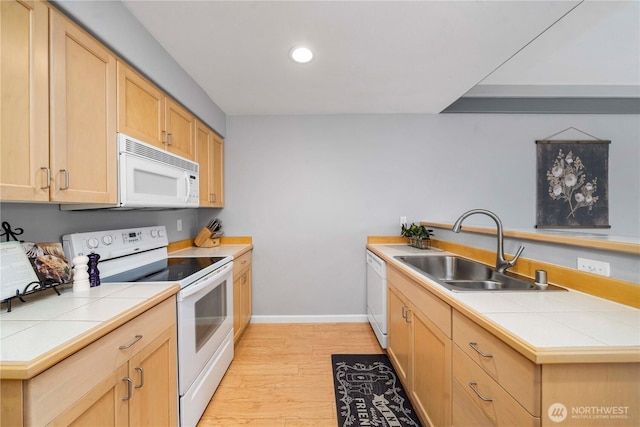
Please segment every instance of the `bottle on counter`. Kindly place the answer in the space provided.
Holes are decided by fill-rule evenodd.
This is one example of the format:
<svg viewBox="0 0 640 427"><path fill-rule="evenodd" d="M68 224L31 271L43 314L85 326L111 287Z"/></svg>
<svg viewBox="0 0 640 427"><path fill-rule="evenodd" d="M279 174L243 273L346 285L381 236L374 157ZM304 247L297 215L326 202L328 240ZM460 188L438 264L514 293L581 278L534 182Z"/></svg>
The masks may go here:
<svg viewBox="0 0 640 427"><path fill-rule="evenodd" d="M73 268L73 291L79 291L88 290L90 287L88 268L89 257L84 255L80 255L72 258Z"/></svg>
<svg viewBox="0 0 640 427"><path fill-rule="evenodd" d="M100 255L96 253L92 253L88 255L88 267L89 279L90 287L100 286L100 275L99 277L100 272L97 268L100 257Z"/></svg>

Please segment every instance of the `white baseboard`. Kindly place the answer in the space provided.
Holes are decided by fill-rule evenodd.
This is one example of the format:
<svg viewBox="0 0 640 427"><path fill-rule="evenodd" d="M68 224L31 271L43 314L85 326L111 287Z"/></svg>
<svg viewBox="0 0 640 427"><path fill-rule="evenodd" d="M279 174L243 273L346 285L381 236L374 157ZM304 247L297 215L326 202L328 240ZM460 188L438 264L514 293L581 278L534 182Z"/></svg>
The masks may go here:
<svg viewBox="0 0 640 427"><path fill-rule="evenodd" d="M253 323L350 323L359 323L368 322L367 314L362 314L360 315L252 315L250 322Z"/></svg>

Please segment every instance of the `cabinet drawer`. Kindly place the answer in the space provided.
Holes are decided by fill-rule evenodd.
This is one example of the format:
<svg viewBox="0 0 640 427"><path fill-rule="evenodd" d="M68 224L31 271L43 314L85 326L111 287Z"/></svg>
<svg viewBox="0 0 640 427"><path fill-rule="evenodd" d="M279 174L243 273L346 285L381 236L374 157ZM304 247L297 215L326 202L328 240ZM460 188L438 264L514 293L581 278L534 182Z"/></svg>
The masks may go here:
<svg viewBox="0 0 640 427"><path fill-rule="evenodd" d="M480 409L495 426L540 427L540 419L531 415L508 393L456 345L453 345L453 381L463 388L464 392L477 407L470 410Z"/></svg>
<svg viewBox="0 0 640 427"><path fill-rule="evenodd" d="M478 427L494 427L495 424L492 421L466 392L461 384L456 379L452 379L452 393L453 397L452 408L452 427L467 427L471 426Z"/></svg>
<svg viewBox="0 0 640 427"><path fill-rule="evenodd" d="M243 272L247 269L251 267L252 258L251 257L252 253L249 251L234 260L233 273L235 279L239 274Z"/></svg>
<svg viewBox="0 0 640 427"><path fill-rule="evenodd" d="M540 367L527 359L496 337L463 315L454 310L453 317L453 339L459 348L491 377L496 381L534 416L540 416Z"/></svg>
<svg viewBox="0 0 640 427"><path fill-rule="evenodd" d="M387 278L407 299L414 306L423 313L423 315L429 319L443 332L450 338L452 334L451 323L451 307L446 303L418 284L414 282L399 271L392 267L387 270Z"/></svg>
<svg viewBox="0 0 640 427"><path fill-rule="evenodd" d="M24 399L25 411L25 425L45 425L78 400L141 350L163 332L174 325L176 321L176 304L174 296L143 313L45 371L26 382ZM136 342L126 349L120 349L120 346L127 346L135 341ZM138 341L136 336L142 336Z"/></svg>

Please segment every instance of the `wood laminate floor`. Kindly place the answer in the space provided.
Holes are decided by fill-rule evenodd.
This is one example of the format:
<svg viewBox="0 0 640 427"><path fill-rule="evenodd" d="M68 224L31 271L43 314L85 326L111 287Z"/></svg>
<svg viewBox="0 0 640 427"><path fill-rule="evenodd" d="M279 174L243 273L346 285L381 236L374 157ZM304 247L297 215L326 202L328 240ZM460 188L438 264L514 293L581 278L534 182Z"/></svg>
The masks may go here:
<svg viewBox="0 0 640 427"><path fill-rule="evenodd" d="M339 353L384 353L368 323L323 323L319 324L250 324L235 350L234 360L200 420L198 427L239 426L270 427L337 427L337 422L330 354Z"/></svg>

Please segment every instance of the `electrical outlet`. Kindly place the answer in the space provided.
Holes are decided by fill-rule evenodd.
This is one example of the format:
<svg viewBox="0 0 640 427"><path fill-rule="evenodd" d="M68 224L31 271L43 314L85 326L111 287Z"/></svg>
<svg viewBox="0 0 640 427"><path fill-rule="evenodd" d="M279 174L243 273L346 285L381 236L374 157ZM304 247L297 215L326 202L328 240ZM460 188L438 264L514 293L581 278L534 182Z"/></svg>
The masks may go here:
<svg viewBox="0 0 640 427"><path fill-rule="evenodd" d="M401 216L400 219L400 224L401 226L406 224L407 223L407 219L406 216Z"/></svg>
<svg viewBox="0 0 640 427"><path fill-rule="evenodd" d="M183 220L179 219L177 221L177 231L182 231L182 221Z"/></svg>
<svg viewBox="0 0 640 427"><path fill-rule="evenodd" d="M599 261L583 258L577 258L577 266L578 270L592 273L607 277L610 277L610 264L607 262Z"/></svg>

